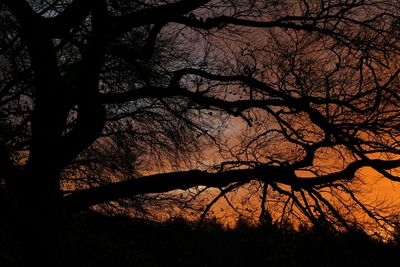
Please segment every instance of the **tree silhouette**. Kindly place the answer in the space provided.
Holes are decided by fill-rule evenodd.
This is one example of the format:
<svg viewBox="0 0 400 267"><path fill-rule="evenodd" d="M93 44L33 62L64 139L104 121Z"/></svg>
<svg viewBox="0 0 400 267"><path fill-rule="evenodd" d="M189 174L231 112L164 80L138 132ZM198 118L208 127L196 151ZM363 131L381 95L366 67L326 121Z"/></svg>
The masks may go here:
<svg viewBox="0 0 400 267"><path fill-rule="evenodd" d="M349 220L356 205L378 223L390 222L361 202L354 191L358 170L368 166L392 181L400 181L395 169L400 166L398 143L399 127L398 75L399 37L398 17L400 9L396 1L312 1L306 0L268 1L216 1L184 0L178 1L62 0L46 1L2 0L1 5L0 99L1 103L0 175L4 182L3 191L11 192L20 212L19 226L24 237L24 250L27 262L55 264L60 257L60 228L66 215L97 204L149 193L160 193L202 186L222 189L219 198L238 187L254 185L261 194L263 216L268 216L264 205L269 194L285 197L284 212L294 206L313 223L324 220L346 229L352 229ZM355 204L340 212L326 195L327 190L339 204L344 193Z"/></svg>

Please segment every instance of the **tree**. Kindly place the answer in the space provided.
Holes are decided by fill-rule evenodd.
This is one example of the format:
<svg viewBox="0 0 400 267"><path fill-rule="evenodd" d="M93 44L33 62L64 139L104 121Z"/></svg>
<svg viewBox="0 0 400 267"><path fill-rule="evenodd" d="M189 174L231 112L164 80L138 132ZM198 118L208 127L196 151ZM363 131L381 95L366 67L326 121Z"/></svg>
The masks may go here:
<svg viewBox="0 0 400 267"><path fill-rule="evenodd" d="M177 1L65 0L43 1L3 0L1 12L1 124L0 171L5 190L11 192L19 206L21 227L24 231L26 262L42 262L44 258L54 267L56 261L61 223L67 214L101 203L148 193L161 193L179 189L186 190L198 186L222 188L220 196L243 185L258 185L262 196L262 208L269 192L287 197L286 207L294 204L310 221L326 220L337 223L338 227L351 228L344 213L338 211L323 192L326 188L340 202L344 192L371 217L378 222L387 220L370 211L358 199L353 190L358 170L369 166L390 180L400 181L395 169L400 166L398 143L399 125L398 116L399 34L398 19L399 7L396 1L357 0L351 1L318 1L298 0L276 1L223 1L185 0ZM201 159L202 155L215 155L215 161Z"/></svg>

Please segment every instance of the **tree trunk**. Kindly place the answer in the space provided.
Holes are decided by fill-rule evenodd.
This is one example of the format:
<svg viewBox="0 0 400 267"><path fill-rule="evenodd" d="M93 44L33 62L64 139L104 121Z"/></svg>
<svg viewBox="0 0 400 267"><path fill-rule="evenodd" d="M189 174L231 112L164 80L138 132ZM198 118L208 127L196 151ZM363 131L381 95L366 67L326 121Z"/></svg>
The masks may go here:
<svg viewBox="0 0 400 267"><path fill-rule="evenodd" d="M64 260L62 239L63 229L62 206L60 203L60 194L59 187L56 183L50 181L59 181L47 175L51 174L46 170L30 172L25 177L20 200L20 221L19 225L21 232L22 251L24 259L24 266L64 266Z"/></svg>

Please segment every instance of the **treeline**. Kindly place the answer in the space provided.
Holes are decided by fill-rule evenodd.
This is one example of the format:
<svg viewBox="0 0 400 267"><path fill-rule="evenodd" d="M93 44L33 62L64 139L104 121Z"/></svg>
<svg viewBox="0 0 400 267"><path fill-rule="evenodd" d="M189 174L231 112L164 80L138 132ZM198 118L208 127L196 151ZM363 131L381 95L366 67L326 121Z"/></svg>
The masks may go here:
<svg viewBox="0 0 400 267"><path fill-rule="evenodd" d="M241 219L234 228L226 228L215 220L209 221L200 228L182 219L178 219L164 223L158 223L121 217L110 217L94 213L83 213L72 218L64 232L68 241L64 252L66 256L65 266L84 267L94 266L98 267L105 266L209 266L392 266L400 257L400 245L395 242L383 242L372 238L358 231L340 234L313 227L301 227L297 229L289 223L280 226L270 225L256 226L248 224ZM19 243L15 236L3 226L1 231L0 266L19 266L21 257L19 250Z"/></svg>
<svg viewBox="0 0 400 267"><path fill-rule="evenodd" d="M200 228L186 221L179 219L162 224L143 221L134 221L128 218L118 217L108 217L96 214L75 216L68 230L70 248L66 248L69 254L70 266L245 266L392 266L400 257L400 248L396 242L385 243L374 239L358 231L340 234L316 227L301 227L297 230L289 223L278 226L267 224L263 226L251 226L242 220L238 222L235 228L225 228L215 220L211 220Z"/></svg>

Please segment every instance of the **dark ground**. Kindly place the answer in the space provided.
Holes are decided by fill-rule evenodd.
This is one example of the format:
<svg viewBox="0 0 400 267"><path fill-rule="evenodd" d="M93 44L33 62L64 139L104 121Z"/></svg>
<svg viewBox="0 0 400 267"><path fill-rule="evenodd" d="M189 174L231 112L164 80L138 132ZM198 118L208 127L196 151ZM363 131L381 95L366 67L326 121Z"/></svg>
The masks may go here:
<svg viewBox="0 0 400 267"><path fill-rule="evenodd" d="M234 229L225 229L216 223L210 223L200 230L195 230L187 223L182 220L163 224L133 220L122 217L108 217L97 214L82 214L74 217L68 228L68 245L66 251L69 261L68 266L80 267L125 266L195 266L302 266L398 266L400 258L400 248L396 244L379 242L361 234L344 234L338 235L323 233L314 229L304 229L300 232L296 232L289 226L279 229L273 227L251 227L243 224ZM14 260L18 252L15 248L15 242L3 228L1 232L0 257L0 266L16 266Z"/></svg>
<svg viewBox="0 0 400 267"><path fill-rule="evenodd" d="M79 218L74 227L71 243L74 244L73 266L398 266L400 258L400 249L394 244L385 244L369 238L360 234L350 234L336 235L323 233L312 229L305 229L300 232L296 232L289 226L279 230L266 227L260 227L256 228L240 224L236 229L227 230L215 223L211 223L201 230L195 230L188 224L182 221L177 221L164 224L133 222L125 218L109 218L101 216L88 216Z"/></svg>

